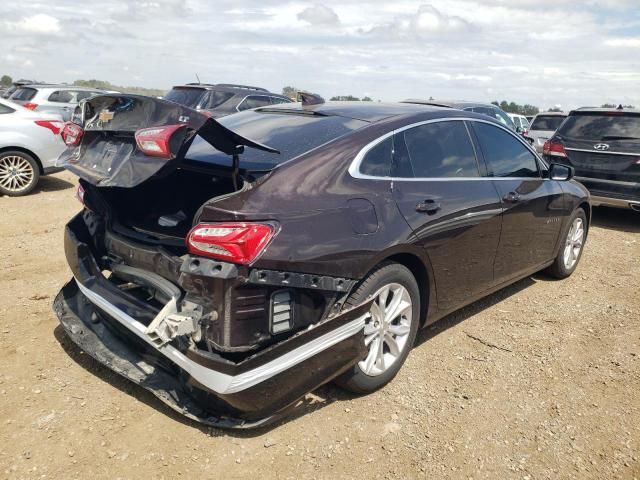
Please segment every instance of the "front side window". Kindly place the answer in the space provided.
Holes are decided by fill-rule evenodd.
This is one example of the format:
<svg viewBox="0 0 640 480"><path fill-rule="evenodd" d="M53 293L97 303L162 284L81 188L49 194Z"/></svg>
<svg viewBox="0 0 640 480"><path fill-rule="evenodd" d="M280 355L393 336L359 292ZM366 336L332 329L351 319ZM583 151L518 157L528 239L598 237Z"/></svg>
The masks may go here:
<svg viewBox="0 0 640 480"><path fill-rule="evenodd" d="M48 101L52 102L61 103L68 103L72 102L74 97L73 92L65 90L60 91L55 91L48 97Z"/></svg>
<svg viewBox="0 0 640 480"><path fill-rule="evenodd" d="M360 165L360 172L365 175L380 177L386 177L390 175L393 146L393 141L391 137L389 137L375 146L367 152Z"/></svg>
<svg viewBox="0 0 640 480"><path fill-rule="evenodd" d="M479 172L474 150L466 127L463 121L442 121L418 126L407 130L396 135L394 159L395 165L394 176L424 178L450 178L479 177Z"/></svg>
<svg viewBox="0 0 640 480"><path fill-rule="evenodd" d="M496 126L490 124L478 122L474 122L474 128L488 168L491 175L495 177L539 177L536 158L522 143L511 134Z"/></svg>

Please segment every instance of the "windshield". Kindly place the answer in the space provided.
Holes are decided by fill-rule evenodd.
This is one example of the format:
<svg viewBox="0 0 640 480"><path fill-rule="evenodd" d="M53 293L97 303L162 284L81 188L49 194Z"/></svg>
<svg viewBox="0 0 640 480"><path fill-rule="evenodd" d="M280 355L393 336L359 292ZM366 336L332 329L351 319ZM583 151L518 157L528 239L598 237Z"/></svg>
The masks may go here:
<svg viewBox="0 0 640 480"><path fill-rule="evenodd" d="M629 139L631 140L640 139L640 115L622 115L615 112L608 114L604 113L582 114L573 115L569 116L558 133L566 137L578 139L599 140L613 140L618 139L622 140Z"/></svg>
<svg viewBox="0 0 640 480"><path fill-rule="evenodd" d="M335 116L326 116L303 114L256 111L246 111L218 119L221 124L240 135L279 150L281 154L277 154L246 148L240 159L241 168L254 171L269 170L282 163L348 133L368 125L364 121ZM197 136L186 155L187 160L210 163L225 166L232 166L232 158L217 150Z"/></svg>
<svg viewBox="0 0 640 480"><path fill-rule="evenodd" d="M190 88L173 88L163 99L170 101L192 108L197 108L205 92L205 89L195 88Z"/></svg>
<svg viewBox="0 0 640 480"><path fill-rule="evenodd" d="M562 123L566 117L564 116L550 116L552 115L542 116L539 115L535 117L531 126L531 130L538 130L555 131Z"/></svg>

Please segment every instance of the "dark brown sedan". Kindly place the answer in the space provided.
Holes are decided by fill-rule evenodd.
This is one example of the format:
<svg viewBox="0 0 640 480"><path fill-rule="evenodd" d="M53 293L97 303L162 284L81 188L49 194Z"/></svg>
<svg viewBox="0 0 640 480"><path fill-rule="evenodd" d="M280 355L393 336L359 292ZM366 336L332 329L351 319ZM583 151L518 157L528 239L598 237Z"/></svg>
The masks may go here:
<svg viewBox="0 0 640 480"><path fill-rule="evenodd" d="M55 299L54 307L69 337L97 360L149 390L173 408L196 420L220 426L249 427L270 422L306 393L331 380L356 393L372 392L392 379L408 356L418 329L475 300L542 269L559 278L569 276L577 266L588 231L590 208L587 190L573 180L571 167L545 164L521 137L486 116L452 109L404 104L334 103L280 105L243 112L216 121L177 104L127 95L98 97L85 104L83 125L67 125L63 134L70 147L61 159L67 168L81 177L78 195L85 207L66 227L65 252L74 277Z"/></svg>

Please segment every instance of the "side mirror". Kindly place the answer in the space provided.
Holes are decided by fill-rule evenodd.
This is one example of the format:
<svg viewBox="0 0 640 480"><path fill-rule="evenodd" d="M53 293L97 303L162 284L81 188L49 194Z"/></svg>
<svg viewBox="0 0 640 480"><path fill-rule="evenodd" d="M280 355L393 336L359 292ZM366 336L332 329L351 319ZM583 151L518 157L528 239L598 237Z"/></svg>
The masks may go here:
<svg viewBox="0 0 640 480"><path fill-rule="evenodd" d="M573 178L575 173L573 167L565 165L552 163L549 167L549 177L551 180L562 181L567 181Z"/></svg>

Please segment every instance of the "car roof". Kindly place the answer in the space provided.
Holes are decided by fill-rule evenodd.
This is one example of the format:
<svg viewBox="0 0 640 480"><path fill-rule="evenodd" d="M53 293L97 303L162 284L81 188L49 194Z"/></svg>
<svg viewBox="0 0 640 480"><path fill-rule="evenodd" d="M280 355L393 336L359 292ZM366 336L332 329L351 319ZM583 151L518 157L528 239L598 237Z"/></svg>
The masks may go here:
<svg viewBox="0 0 640 480"><path fill-rule="evenodd" d="M74 90L89 91L104 92L105 90L97 88L92 87L76 86L71 85L49 84L27 84L17 87L20 88L45 89L66 90Z"/></svg>
<svg viewBox="0 0 640 480"><path fill-rule="evenodd" d="M313 105L303 105L299 102L281 104L257 108L256 111L263 112L309 114L316 114L330 116L337 116L356 119L372 123L395 116L423 113L429 111L446 113L450 112L450 108L445 108L427 105L406 103L393 103L346 101L330 101L324 103Z"/></svg>
<svg viewBox="0 0 640 480"><path fill-rule="evenodd" d="M265 94L282 97L286 97L280 94L271 92L264 88L246 85L230 84L219 84L197 83L189 83L187 84L174 86L173 88L184 89L192 88L190 89L214 90L238 93L242 92L248 94L254 93L255 94Z"/></svg>
<svg viewBox="0 0 640 480"><path fill-rule="evenodd" d="M535 115L536 116L565 116L565 118L568 114L564 112L541 112Z"/></svg>
<svg viewBox="0 0 640 480"><path fill-rule="evenodd" d="M573 112L588 113L631 113L640 114L640 109L632 108L608 108L586 107L580 107L569 112L569 115L575 113Z"/></svg>
<svg viewBox="0 0 640 480"><path fill-rule="evenodd" d="M440 100L410 99L406 99L400 103L411 103L415 104L428 105L452 108L456 108L460 109L462 108L478 106L491 107L500 108L493 104L489 103L473 101L461 100Z"/></svg>

